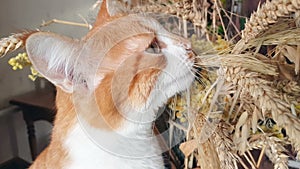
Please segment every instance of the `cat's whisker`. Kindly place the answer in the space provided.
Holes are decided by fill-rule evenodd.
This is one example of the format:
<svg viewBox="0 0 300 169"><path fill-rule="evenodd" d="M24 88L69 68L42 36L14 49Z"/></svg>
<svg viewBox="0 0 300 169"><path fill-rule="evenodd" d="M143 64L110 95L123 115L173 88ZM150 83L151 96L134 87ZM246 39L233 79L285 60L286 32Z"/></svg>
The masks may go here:
<svg viewBox="0 0 300 169"><path fill-rule="evenodd" d="M196 70L192 70L194 69L192 68L187 70L194 76L195 78L196 76L197 71Z"/></svg>

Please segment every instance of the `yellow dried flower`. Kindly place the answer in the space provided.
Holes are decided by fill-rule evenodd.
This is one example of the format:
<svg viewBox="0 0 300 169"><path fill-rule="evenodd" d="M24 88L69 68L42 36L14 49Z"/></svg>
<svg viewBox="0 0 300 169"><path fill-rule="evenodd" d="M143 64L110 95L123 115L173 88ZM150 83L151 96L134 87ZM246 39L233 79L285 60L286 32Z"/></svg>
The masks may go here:
<svg viewBox="0 0 300 169"><path fill-rule="evenodd" d="M33 81L35 81L37 77L32 75L28 75L28 78L32 80Z"/></svg>
<svg viewBox="0 0 300 169"><path fill-rule="evenodd" d="M18 55L10 59L9 58L8 64L11 65L13 70L22 70L24 67L29 66L30 66L31 73L32 74L28 75L28 78L32 80L33 81L35 81L37 77L42 77L32 66L32 65L28 57L27 53L19 53Z"/></svg>
<svg viewBox="0 0 300 169"><path fill-rule="evenodd" d="M183 116L182 112L176 112L176 117L178 118L182 118Z"/></svg>
<svg viewBox="0 0 300 169"><path fill-rule="evenodd" d="M35 70L31 65L30 70L31 68L31 74L34 76L40 75L39 74L37 70Z"/></svg>
<svg viewBox="0 0 300 169"><path fill-rule="evenodd" d="M39 72L31 66L30 68L31 72L30 76L29 74L28 77L28 78L32 80L33 81L35 81L38 77L42 77L41 74L37 73Z"/></svg>
<svg viewBox="0 0 300 169"><path fill-rule="evenodd" d="M180 123L184 123L188 120L187 119L183 117L181 118L180 119Z"/></svg>
<svg viewBox="0 0 300 169"><path fill-rule="evenodd" d="M8 61L9 65L11 65L13 70L18 70L18 69L22 70L24 67L32 65L31 64L31 63L26 53L19 53L17 56L12 58Z"/></svg>
<svg viewBox="0 0 300 169"><path fill-rule="evenodd" d="M230 44L229 42L224 39L219 35L217 35L217 39L215 43L215 49L218 51L222 51L228 48L229 48Z"/></svg>
<svg viewBox="0 0 300 169"><path fill-rule="evenodd" d="M196 34L193 34L190 39L191 41L192 47L195 53L199 55L201 55L203 53L211 53L215 51L207 51L212 49L213 49L213 48L212 44L207 41L203 39L199 39Z"/></svg>

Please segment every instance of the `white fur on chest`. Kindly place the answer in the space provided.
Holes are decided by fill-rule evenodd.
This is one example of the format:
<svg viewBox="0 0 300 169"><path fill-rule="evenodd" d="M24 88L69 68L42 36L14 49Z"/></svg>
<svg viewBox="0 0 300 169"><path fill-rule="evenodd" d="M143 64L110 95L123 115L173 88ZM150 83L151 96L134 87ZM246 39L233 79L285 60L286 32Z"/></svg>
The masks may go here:
<svg viewBox="0 0 300 169"><path fill-rule="evenodd" d="M132 143L130 138L126 143L126 141L121 143L116 140L119 140L116 135L111 132L98 131L93 129L86 131L79 124L76 124L72 132L70 132L64 144L67 149L69 153L69 161L64 168L67 169L116 169L120 168L125 169L137 169L135 168L144 169L157 169L164 168L163 163L162 156L157 155L153 157L151 151L155 154L156 150L158 153L159 151L158 143L154 141L149 146L149 142L137 142ZM92 137L90 132L94 132ZM140 157L136 157L136 153L138 156L141 155ZM147 153L148 154L152 155L147 157ZM136 150L139 152L131 152ZM102 141L98 140L102 139ZM123 157L127 155L127 157Z"/></svg>

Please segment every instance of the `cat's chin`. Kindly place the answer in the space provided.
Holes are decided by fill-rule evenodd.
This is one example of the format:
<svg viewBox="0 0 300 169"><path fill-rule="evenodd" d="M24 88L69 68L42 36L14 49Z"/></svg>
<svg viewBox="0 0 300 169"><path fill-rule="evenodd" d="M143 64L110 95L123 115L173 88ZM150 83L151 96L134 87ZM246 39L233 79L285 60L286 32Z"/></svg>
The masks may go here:
<svg viewBox="0 0 300 169"><path fill-rule="evenodd" d="M173 89L173 93L170 93L169 98L173 96L177 93L185 91L189 89L191 85L194 80L194 75L191 70L187 69L189 70L182 71L185 72L178 76L178 74L176 78L177 79L175 79L167 85L168 88Z"/></svg>
<svg viewBox="0 0 300 169"><path fill-rule="evenodd" d="M177 81L179 81L177 82L183 85L180 85L178 90L180 90L177 92L181 92L186 90L189 89L189 88L194 80L194 75L190 72L188 72L182 76L179 77Z"/></svg>

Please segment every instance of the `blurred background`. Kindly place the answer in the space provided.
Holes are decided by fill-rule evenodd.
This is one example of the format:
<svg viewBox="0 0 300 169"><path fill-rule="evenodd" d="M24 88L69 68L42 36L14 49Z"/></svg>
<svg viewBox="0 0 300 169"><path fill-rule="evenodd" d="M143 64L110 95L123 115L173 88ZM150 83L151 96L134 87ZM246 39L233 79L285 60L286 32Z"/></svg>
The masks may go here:
<svg viewBox="0 0 300 169"><path fill-rule="evenodd" d="M79 38L89 30L87 28L81 27L57 24L53 24L49 26L41 28L39 27L43 20L46 21L53 19L57 19L76 22L84 23L84 20L80 16L88 20L90 16L90 9L96 0L73 0L71 1L65 0L2 0L0 7L0 38L9 36L12 33L22 32L24 30L29 30L42 29L60 33L72 37ZM5 168L2 164L13 159L19 158L29 162L31 162L30 150L27 136L26 125L23 119L22 113L18 107L9 104L10 100L20 95L33 91L38 90L45 87L44 81L39 79L34 82L29 79L30 70L27 68L24 70L13 71L7 62L10 57L16 55L21 51L17 51L3 58L0 59L0 144L0 168ZM51 124L45 121L37 121L35 124L37 143L37 150L38 152L46 146L49 140L49 135L51 131ZM14 168L17 169L16 165Z"/></svg>

